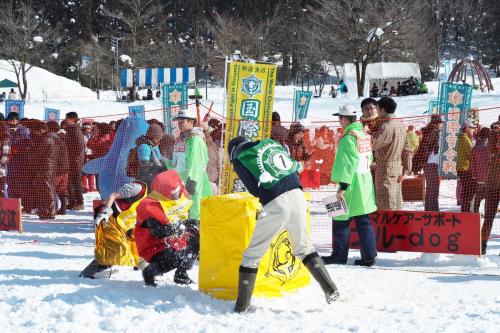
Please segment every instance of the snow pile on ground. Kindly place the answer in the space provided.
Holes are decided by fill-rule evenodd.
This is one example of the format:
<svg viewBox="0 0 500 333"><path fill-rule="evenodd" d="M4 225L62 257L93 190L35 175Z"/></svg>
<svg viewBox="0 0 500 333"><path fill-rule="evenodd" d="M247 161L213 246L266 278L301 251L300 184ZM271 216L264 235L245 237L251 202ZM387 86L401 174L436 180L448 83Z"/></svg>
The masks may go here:
<svg viewBox="0 0 500 333"><path fill-rule="evenodd" d="M96 94L89 89L82 86L77 82L55 74L39 67L33 66L27 73L29 100L31 102L38 102L43 101L46 95L48 98L57 99L63 98L68 100L96 98ZM0 60L0 80L7 79L17 83L17 79L12 66L7 60ZM15 88L16 94L18 94L17 88Z"/></svg>

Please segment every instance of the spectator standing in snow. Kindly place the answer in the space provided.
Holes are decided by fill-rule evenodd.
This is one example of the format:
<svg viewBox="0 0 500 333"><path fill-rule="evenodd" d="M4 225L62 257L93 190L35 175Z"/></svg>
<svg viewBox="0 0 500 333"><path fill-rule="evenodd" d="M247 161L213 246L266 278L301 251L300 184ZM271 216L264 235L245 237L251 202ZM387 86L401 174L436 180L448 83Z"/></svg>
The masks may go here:
<svg viewBox="0 0 500 333"><path fill-rule="evenodd" d="M195 126L197 116L195 110L189 109L180 111L172 120L178 122L178 127L181 133L176 142L173 154L173 164L185 185L187 190L191 196L192 204L189 214L190 218L199 220L200 216L200 202L202 198L213 194L207 172L207 166L209 161L207 145L204 140L204 135L202 129Z"/></svg>
<svg viewBox="0 0 500 333"><path fill-rule="evenodd" d="M136 141L137 148L138 170L137 179L146 183L149 190L151 187L151 183L155 176L161 172L166 170L166 166L158 146L162 140L163 134L162 128L157 123L151 123L145 135L139 137Z"/></svg>
<svg viewBox="0 0 500 333"><path fill-rule="evenodd" d="M463 124L461 133L458 138L457 151L457 173L462 186L461 205L461 212L471 212L471 202L474 196L475 190L475 184L470 171L470 160L473 147L473 139L477 126L470 120L468 120Z"/></svg>
<svg viewBox="0 0 500 333"><path fill-rule="evenodd" d="M0 197L6 197L5 190L7 171L7 164L9 159L10 149L10 141L8 129L5 123L2 114L0 117L0 148L1 146L0 155Z"/></svg>
<svg viewBox="0 0 500 333"><path fill-rule="evenodd" d="M57 161L57 165L55 175L55 190L60 202L60 205L56 215L65 215L66 213L68 196L68 156L66 144L65 139L65 134L63 129L62 131L56 121L51 121L47 123L49 131L57 135L56 144L59 148L59 152Z"/></svg>
<svg viewBox="0 0 500 333"><path fill-rule="evenodd" d="M55 219L55 205L56 199L55 182L58 156L59 154L59 147L57 143L59 139L56 134L48 131L47 124L39 120L34 120L32 129L33 153L31 157L36 163L36 171L34 181L36 192L35 208L37 208L37 214L40 219Z"/></svg>
<svg viewBox="0 0 500 333"><path fill-rule="evenodd" d="M334 218L332 227L333 241L334 239L332 255L323 258L326 264L346 264L348 260L350 223L354 218L361 243L361 259L355 261L355 265L366 266L371 266L375 264L375 257L377 256L375 234L368 215L377 210L372 177L370 167L372 159L371 138L363 130L362 124L357 119L358 112L352 105L345 105L333 116L338 116L341 125L344 129L344 135L340 141L338 147L336 159L331 176L331 181L339 184L337 199L346 203L348 209L347 213Z"/></svg>
<svg viewBox="0 0 500 333"><path fill-rule="evenodd" d="M290 154L293 159L299 162L305 162L309 160L311 156L311 152L307 149L303 140L304 136L305 129L302 125L298 123L293 123L295 124L291 124L288 140Z"/></svg>
<svg viewBox="0 0 500 333"><path fill-rule="evenodd" d="M12 88L10 92L9 91L8 99L13 100L17 98L17 96L13 88Z"/></svg>
<svg viewBox="0 0 500 333"><path fill-rule="evenodd" d="M430 123L422 129L423 138L415 154L413 161L412 170L415 173L419 173L423 168L426 184L424 207L424 211L439 211L439 199L438 201L440 184L439 177L439 162L440 134L443 128L443 122L440 115L432 115Z"/></svg>
<svg viewBox="0 0 500 333"><path fill-rule="evenodd" d="M311 274L320 285L324 292L328 303L335 301L339 296L339 292L330 277L321 259L312 245L307 230L307 206L297 173L300 169L300 165L289 157L287 150L277 142L270 139L252 142L241 135L229 141L228 154L235 171L240 179L251 194L257 197L263 206L257 222L249 245L243 254L243 258L239 269L238 292L235 308L236 313L245 313L249 308L259 265L261 259L271 243L273 237L284 229L288 230L294 255L300 258ZM271 163L259 163L259 154L269 154L278 158L272 159L283 163L278 166Z"/></svg>
<svg viewBox="0 0 500 333"><path fill-rule="evenodd" d="M29 165L28 161L31 159L29 155L31 142L29 129L19 123L19 118L18 114L14 112L10 112L6 119L10 135L10 146L11 150L7 164L8 175L7 173L8 191L9 198L20 198L23 203L23 210L27 212L32 209L29 205L30 198L28 197L33 194L28 191L30 181L29 172Z"/></svg>
<svg viewBox="0 0 500 333"><path fill-rule="evenodd" d="M473 212L479 212L480 203L486 197L486 181L490 160L490 153L488 150L488 139L490 135L490 129L484 126L479 132L476 142L471 154L471 165L470 167L471 175L475 183L475 190Z"/></svg>
<svg viewBox="0 0 500 333"><path fill-rule="evenodd" d="M280 116L278 112L274 111L272 114L272 124L271 135L271 139L280 143L281 145L286 146L288 145L288 130L283 126L281 124Z"/></svg>
<svg viewBox="0 0 500 333"><path fill-rule="evenodd" d="M84 163L85 153L85 143L83 134L79 122L78 114L75 112L67 112L64 124L64 129L66 132L66 144L68 155L68 164L69 168L68 175L68 194L69 198L68 202L67 209L72 210L83 210L84 208L83 200L82 177L82 168Z"/></svg>
<svg viewBox="0 0 500 333"><path fill-rule="evenodd" d="M499 117L498 121L492 124L490 134L488 141L488 149L490 156L490 161L486 181L486 190L485 209L484 222L482 228L482 253L485 254L492 227L498 208L500 197L500 117Z"/></svg>
<svg viewBox="0 0 500 333"><path fill-rule="evenodd" d="M377 165L375 175L375 185L377 196L377 205L378 209L401 210L403 203L402 193L403 165L408 169L408 164L407 159L403 164L402 157L407 156L404 152L410 150L407 141L406 128L399 120L395 119L395 113L397 105L391 97L383 97L377 103L379 116L381 121L379 129L373 135L373 148Z"/></svg>
<svg viewBox="0 0 500 333"><path fill-rule="evenodd" d="M91 123L87 123L82 126L82 131L84 136L85 148L85 158L84 163L86 163L93 158L93 152L91 148L88 144L89 142L95 135L93 132L93 127ZM84 193L88 192L92 192L96 191L96 186L95 175L91 175L83 174L82 177L82 184Z"/></svg>
<svg viewBox="0 0 500 333"><path fill-rule="evenodd" d="M412 169L413 157L415 152L418 147L419 143L419 139L416 133L413 125L409 125L407 129L407 141L409 146L409 150L407 151L408 167L408 172L411 173Z"/></svg>

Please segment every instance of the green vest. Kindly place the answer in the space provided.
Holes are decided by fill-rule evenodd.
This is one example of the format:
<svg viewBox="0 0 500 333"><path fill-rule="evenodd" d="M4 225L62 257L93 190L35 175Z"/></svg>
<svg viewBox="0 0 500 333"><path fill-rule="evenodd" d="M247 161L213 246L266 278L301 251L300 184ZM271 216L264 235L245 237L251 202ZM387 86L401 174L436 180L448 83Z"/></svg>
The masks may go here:
<svg viewBox="0 0 500 333"><path fill-rule="evenodd" d="M280 180L293 173L301 171L301 167L299 163L292 159L290 157L287 150L279 143L270 139L264 139L252 147L241 152L236 159L242 163L259 182L259 186L269 189L276 185Z"/></svg>
<svg viewBox="0 0 500 333"><path fill-rule="evenodd" d="M377 210L375 199L375 194L373 181L370 170L370 165L372 161L371 139L363 131L362 126L360 122L354 122L347 127L344 132L344 136L340 140L338 146L335 162L333 166L331 177L332 182L337 183L343 182L349 184L344 196L347 205L350 213L344 215L335 217L334 220L341 221L346 221L353 217L372 213Z"/></svg>

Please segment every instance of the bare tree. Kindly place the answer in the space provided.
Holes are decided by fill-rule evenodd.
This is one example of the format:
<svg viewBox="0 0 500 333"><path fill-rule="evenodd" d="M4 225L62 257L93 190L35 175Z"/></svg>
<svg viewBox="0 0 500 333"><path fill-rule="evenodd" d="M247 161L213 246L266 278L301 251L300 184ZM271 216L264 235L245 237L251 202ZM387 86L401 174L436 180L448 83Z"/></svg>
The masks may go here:
<svg viewBox="0 0 500 333"><path fill-rule="evenodd" d="M109 50L108 45L100 42L95 38L90 43L86 43L80 46L80 54L88 57L88 63L84 65L82 62L82 73L90 79L91 87L96 90L98 100L100 96L100 90L102 90L104 85L104 79L107 78L113 79L111 72L113 61L113 55Z"/></svg>
<svg viewBox="0 0 500 333"><path fill-rule="evenodd" d="M311 8L314 14L312 23L320 28L315 37L328 42L328 48L342 60L346 62L353 62L356 70L358 96L363 96L364 87L367 65L372 62L382 60L386 57L401 59L408 59L413 55L408 42L409 28L416 23L420 2L411 0L375 0L371 1L359 0L318 0L319 8Z"/></svg>
<svg viewBox="0 0 500 333"><path fill-rule="evenodd" d="M28 91L28 87L27 72L37 63L43 63L50 55L54 40L55 29L47 24L43 19L40 14L35 11L29 2L20 2L15 7L5 3L0 9L0 29L1 33L0 38L1 43L0 56L8 61L16 76L20 96L25 101Z"/></svg>

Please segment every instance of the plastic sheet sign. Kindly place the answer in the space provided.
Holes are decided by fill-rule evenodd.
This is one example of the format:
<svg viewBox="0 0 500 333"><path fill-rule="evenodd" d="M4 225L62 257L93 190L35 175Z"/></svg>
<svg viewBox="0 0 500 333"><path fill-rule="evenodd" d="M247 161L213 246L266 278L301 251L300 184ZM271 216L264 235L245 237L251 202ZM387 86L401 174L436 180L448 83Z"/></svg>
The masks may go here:
<svg viewBox="0 0 500 333"><path fill-rule="evenodd" d="M138 105L134 106L129 106L129 116L142 117L144 120L145 118L145 106L143 105Z"/></svg>
<svg viewBox="0 0 500 333"><path fill-rule="evenodd" d="M443 115L444 125L443 133L441 134L440 155L440 175L444 178L456 178L457 174L456 170L458 134L462 125L465 121L467 117L466 110L470 109L472 96L472 86L465 84L455 84L442 82L440 87L438 100L439 106L439 112Z"/></svg>
<svg viewBox="0 0 500 333"><path fill-rule="evenodd" d="M53 121L58 122L60 118L60 110L52 108L45 108L44 113L44 118L46 122Z"/></svg>
<svg viewBox="0 0 500 333"><path fill-rule="evenodd" d="M377 250L383 252L409 251L414 252L478 255L480 255L481 246L480 223L480 215L476 213L409 211L398 211L380 210L369 215L376 235ZM350 248L359 248L360 244L357 232L351 228Z"/></svg>
<svg viewBox="0 0 500 333"><path fill-rule="evenodd" d="M300 120L302 119L306 119L311 98L312 98L312 91L307 91L297 90L295 91L294 102L294 121Z"/></svg>
<svg viewBox="0 0 500 333"><path fill-rule="evenodd" d="M21 200L12 198L0 198L0 230L10 230L22 232L23 230L22 226L21 211Z"/></svg>
<svg viewBox="0 0 500 333"><path fill-rule="evenodd" d="M179 83L177 84L162 84L162 93L164 113L164 123L167 129L167 133L171 134L173 130L172 119L176 114L181 110L187 109L188 105L188 83Z"/></svg>
<svg viewBox="0 0 500 333"><path fill-rule="evenodd" d="M276 78L276 65L272 64L254 64L234 61L229 64L229 68L227 82L227 119L224 147L225 156L222 174L222 186L221 193L225 194L233 192L239 192L244 190L244 187L235 174L230 163L227 154L226 149L230 140L237 136L243 136L252 141L270 137L271 129L271 120L273 108L274 96L274 90Z"/></svg>
<svg viewBox="0 0 500 333"><path fill-rule="evenodd" d="M11 100L9 99L5 101L5 117L7 117L9 113L14 112L18 114L20 119L25 117L24 116L24 109L25 101L23 100Z"/></svg>

